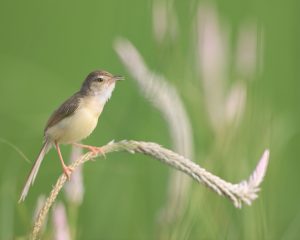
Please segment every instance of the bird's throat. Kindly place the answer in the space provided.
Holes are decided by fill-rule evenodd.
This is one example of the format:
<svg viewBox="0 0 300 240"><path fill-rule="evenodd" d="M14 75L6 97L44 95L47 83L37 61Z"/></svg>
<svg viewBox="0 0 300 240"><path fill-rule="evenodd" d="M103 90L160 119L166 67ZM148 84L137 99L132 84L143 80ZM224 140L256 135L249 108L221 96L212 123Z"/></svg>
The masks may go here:
<svg viewBox="0 0 300 240"><path fill-rule="evenodd" d="M104 106L105 104L110 98L115 87L115 84L111 84L104 89L105 90L98 91L94 91L90 96L93 100L98 101L98 104Z"/></svg>

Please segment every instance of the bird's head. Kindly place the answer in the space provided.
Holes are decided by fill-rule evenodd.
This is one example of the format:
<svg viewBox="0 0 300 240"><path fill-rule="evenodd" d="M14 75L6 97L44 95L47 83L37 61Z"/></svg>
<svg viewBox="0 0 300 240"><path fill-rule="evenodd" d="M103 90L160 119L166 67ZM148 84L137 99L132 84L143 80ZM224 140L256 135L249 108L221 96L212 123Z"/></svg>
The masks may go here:
<svg viewBox="0 0 300 240"><path fill-rule="evenodd" d="M124 77L116 75L114 75L106 71L101 70L97 70L90 73L86 78L82 85L81 90L84 94L89 95L96 95L102 97L106 101L109 99L115 87L116 82L122 80L124 80Z"/></svg>

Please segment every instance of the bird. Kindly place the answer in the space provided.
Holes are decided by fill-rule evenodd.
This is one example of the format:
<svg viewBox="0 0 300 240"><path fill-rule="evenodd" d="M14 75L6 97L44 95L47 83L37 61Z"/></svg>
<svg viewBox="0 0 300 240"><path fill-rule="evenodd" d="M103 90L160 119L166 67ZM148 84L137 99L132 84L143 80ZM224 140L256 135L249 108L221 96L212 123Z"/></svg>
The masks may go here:
<svg viewBox="0 0 300 240"><path fill-rule="evenodd" d="M62 167L64 173L69 180L73 169L66 165L63 159L60 148L60 144L70 144L87 149L95 154L102 153L102 148L88 145L81 144L80 141L84 139L90 135L96 127L100 116L106 103L110 98L115 87L117 81L124 80L124 77L118 75L114 75L104 70L97 70L88 74L83 82L79 91L74 94L64 102L54 111L48 120L44 129L44 139L42 147L29 173L20 196L19 203L25 200L30 187L34 182L41 164L48 151L54 146L57 151Z"/></svg>

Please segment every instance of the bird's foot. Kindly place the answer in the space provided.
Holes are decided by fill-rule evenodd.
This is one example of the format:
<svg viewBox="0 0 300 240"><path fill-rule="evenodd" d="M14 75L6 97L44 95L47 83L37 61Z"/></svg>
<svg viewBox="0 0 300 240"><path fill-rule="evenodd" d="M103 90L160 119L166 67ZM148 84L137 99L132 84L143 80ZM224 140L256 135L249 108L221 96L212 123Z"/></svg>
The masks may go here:
<svg viewBox="0 0 300 240"><path fill-rule="evenodd" d="M105 157L106 159L106 157L105 153L101 147L89 146L88 149L95 155L99 154Z"/></svg>
<svg viewBox="0 0 300 240"><path fill-rule="evenodd" d="M95 155L100 154L106 158L104 150L103 151L102 147L98 147L94 146L86 145L78 143L74 143L72 144L78 147L85 148L92 152Z"/></svg>
<svg viewBox="0 0 300 240"><path fill-rule="evenodd" d="M64 165L63 167L63 171L68 180L70 181L71 173L72 175L73 169L71 167Z"/></svg>

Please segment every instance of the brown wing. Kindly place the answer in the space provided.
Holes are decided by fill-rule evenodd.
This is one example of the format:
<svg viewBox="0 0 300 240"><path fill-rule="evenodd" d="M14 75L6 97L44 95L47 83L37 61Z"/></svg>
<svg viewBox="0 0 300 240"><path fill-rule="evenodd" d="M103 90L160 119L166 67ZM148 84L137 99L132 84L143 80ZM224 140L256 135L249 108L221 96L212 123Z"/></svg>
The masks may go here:
<svg viewBox="0 0 300 240"><path fill-rule="evenodd" d="M44 131L45 131L50 127L61 121L63 119L67 117L72 115L75 112L79 105L80 101L81 97L82 99L82 94L79 92L77 92L63 103L58 109L53 112L49 119L47 123Z"/></svg>

